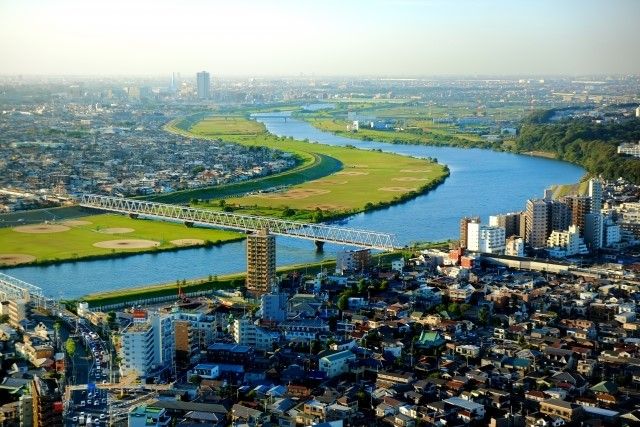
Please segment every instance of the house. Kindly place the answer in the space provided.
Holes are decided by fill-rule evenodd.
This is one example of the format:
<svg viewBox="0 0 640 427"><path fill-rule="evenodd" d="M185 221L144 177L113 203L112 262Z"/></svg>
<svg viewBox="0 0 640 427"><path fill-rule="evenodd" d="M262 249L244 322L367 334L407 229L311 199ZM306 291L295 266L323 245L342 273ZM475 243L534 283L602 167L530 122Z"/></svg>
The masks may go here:
<svg viewBox="0 0 640 427"><path fill-rule="evenodd" d="M445 341L438 331L433 331L423 330L417 340L414 346L421 348L435 348L444 345Z"/></svg>
<svg viewBox="0 0 640 427"><path fill-rule="evenodd" d="M540 413L553 417L558 417L570 422L578 419L582 415L583 409L580 405L552 398L540 402Z"/></svg>
<svg viewBox="0 0 640 427"><path fill-rule="evenodd" d="M444 403L453 407L453 410L457 413L458 417L464 422L470 422L476 420L482 420L485 415L485 409L483 405L476 403L472 401L466 400L459 397L452 397L443 401Z"/></svg>
<svg viewBox="0 0 640 427"><path fill-rule="evenodd" d="M349 350L345 350L324 356L319 360L319 370L326 373L327 377L331 378L348 372L350 363L356 360L356 355Z"/></svg>

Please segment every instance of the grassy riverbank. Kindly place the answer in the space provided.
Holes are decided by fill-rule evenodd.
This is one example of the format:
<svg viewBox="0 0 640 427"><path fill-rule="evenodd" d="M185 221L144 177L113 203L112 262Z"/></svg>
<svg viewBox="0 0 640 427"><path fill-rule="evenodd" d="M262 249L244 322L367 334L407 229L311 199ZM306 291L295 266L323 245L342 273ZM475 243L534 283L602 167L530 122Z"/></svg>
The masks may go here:
<svg viewBox="0 0 640 427"><path fill-rule="evenodd" d="M355 131L348 130L349 121L341 119L319 118L305 118L311 125L321 130L349 138L367 141L377 141L395 144L428 145L439 146L451 146L473 148L481 148L502 149L502 143L493 143L481 138L477 135L460 133L455 133L451 126L438 124L428 120L409 120L404 130L393 130L387 131L362 128Z"/></svg>
<svg viewBox="0 0 640 427"><path fill-rule="evenodd" d="M184 247L207 246L244 239L244 234L221 230L200 228L191 228L181 224L142 219L135 219L115 214L100 214L87 216L44 224L0 229L0 265L27 264L43 265L67 261L73 261L116 257L134 254L167 250L176 250Z"/></svg>
<svg viewBox="0 0 640 427"><path fill-rule="evenodd" d="M116 304L131 303L142 300L164 297L175 295L177 299L179 285L185 295L194 292L236 289L244 285L245 273L233 274L203 278L177 282L137 287L89 294L79 299L89 303L90 307L108 306ZM331 272L335 269L335 260L326 260L322 262L305 264L298 264L280 267L277 271L281 274L296 272L312 276L323 270ZM388 266L392 260L402 256L410 256L411 250L390 253L375 254L373 258L375 265ZM434 242L418 245L418 249L433 248L448 248L448 242Z"/></svg>
<svg viewBox="0 0 640 427"><path fill-rule="evenodd" d="M165 129L187 136L234 142L249 146L263 146L292 153L303 160L303 165L317 167L318 163L312 160L324 155L341 163L342 169L303 183L290 181L293 174L299 173L299 168L281 174L284 181L276 191L255 191L251 194L226 199L227 209L237 208L246 213L259 213L264 214L265 210L278 210L282 212L301 211L311 214L320 211L325 213L325 218L335 215L346 215L386 206L407 200L433 188L444 180L449 173L446 167L427 160L374 151L359 150L354 147L335 147L273 136L260 124L263 132L256 133L255 122L245 118L233 117L230 124L223 118L207 118L197 117L201 120L179 120L169 123ZM234 133L228 134L221 133L231 128Z"/></svg>

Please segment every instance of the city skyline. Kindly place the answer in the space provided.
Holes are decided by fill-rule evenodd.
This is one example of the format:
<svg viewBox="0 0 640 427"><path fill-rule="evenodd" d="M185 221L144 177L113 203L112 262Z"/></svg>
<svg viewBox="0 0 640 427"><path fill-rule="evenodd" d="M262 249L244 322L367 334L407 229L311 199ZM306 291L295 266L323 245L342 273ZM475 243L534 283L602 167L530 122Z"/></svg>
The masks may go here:
<svg viewBox="0 0 640 427"><path fill-rule="evenodd" d="M244 1L233 3L190 1L178 8L169 2L110 2L107 7L70 0L45 5L34 1L0 2L0 34L5 42L0 43L0 54L5 60L0 67L2 75L157 75L179 70L186 76L205 69L217 77L239 76L306 75L340 76L347 75L398 76L479 75L565 75L631 74L640 72L640 58L627 54L634 49L635 34L634 17L640 16L640 3L626 0L611 3L566 1L559 4L549 1L516 3L499 0L481 2L409 1L351 2L345 5L332 1L321 4L289 1L267 2Z"/></svg>

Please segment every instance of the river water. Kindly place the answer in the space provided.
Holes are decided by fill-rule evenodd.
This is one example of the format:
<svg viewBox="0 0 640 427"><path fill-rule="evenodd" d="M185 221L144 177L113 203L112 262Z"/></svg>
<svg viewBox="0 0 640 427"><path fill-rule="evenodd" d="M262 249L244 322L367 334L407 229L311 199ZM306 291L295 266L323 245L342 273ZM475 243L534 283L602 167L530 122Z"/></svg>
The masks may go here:
<svg viewBox="0 0 640 427"><path fill-rule="evenodd" d="M449 166L451 174L443 184L427 194L402 204L377 211L359 214L337 222L342 226L395 233L398 243L407 244L416 241L433 241L457 237L459 219L466 215L479 215L486 220L489 215L522 209L527 198L542 196L543 190L553 184L576 182L585 172L579 167L562 161L477 149L392 144L354 140L320 131L305 122L291 118L283 119L289 113L269 113L262 116L256 114L256 119L264 123L272 134L332 145L353 145L363 149L379 149L404 155L437 158L439 162ZM180 251L137 255L124 258L67 263L40 267L19 267L2 270L6 273L43 288L46 294L56 297L74 298L92 292L215 275L245 271L244 241L213 248L184 249ZM317 254L313 242L277 237L277 265L313 262L335 257L338 245L325 245L325 253Z"/></svg>

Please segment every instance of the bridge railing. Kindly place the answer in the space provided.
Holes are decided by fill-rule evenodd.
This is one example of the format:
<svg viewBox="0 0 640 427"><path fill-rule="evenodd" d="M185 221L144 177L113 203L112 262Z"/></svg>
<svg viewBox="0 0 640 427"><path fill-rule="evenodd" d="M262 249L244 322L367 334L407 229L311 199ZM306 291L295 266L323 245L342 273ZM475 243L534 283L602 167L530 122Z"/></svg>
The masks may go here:
<svg viewBox="0 0 640 427"><path fill-rule="evenodd" d="M321 224L315 224L265 217L210 210L125 198L87 194L81 196L80 206L128 214L133 214L164 219L170 219L243 231L269 230L273 234L293 237L316 241L335 243L382 250L392 250L396 248L394 235L386 233Z"/></svg>

